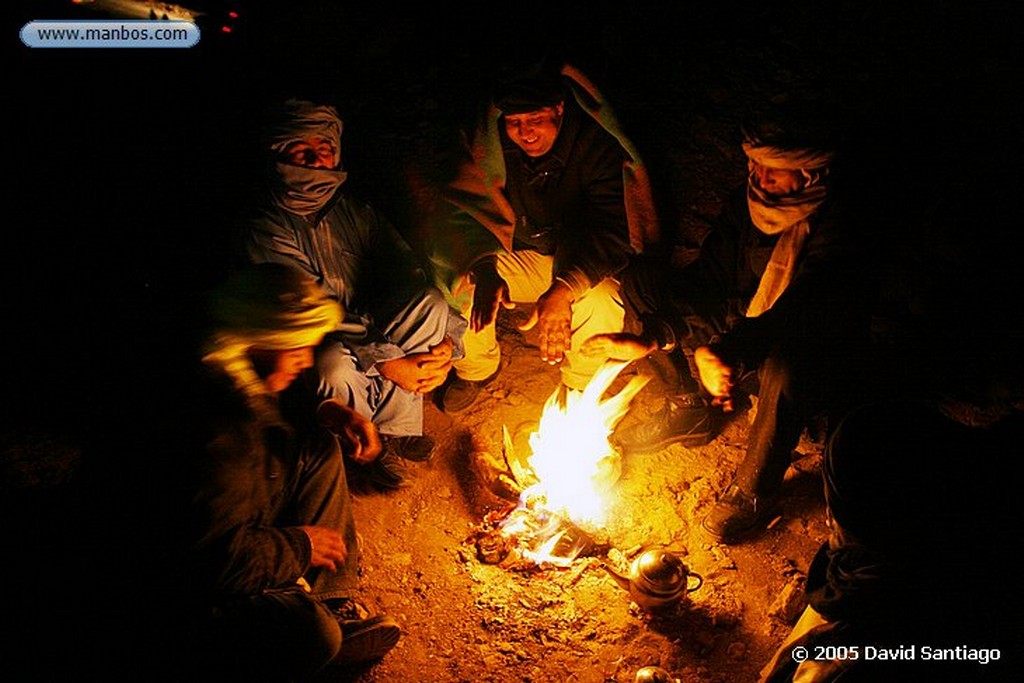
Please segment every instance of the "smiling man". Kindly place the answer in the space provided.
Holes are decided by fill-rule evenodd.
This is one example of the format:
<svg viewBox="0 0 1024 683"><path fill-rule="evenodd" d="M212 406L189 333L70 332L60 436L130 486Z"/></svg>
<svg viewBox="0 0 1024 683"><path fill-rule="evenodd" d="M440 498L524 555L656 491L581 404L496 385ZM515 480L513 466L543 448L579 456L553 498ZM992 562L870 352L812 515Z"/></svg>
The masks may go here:
<svg viewBox="0 0 1024 683"><path fill-rule="evenodd" d="M537 328L541 360L559 367L563 386L582 391L603 360L579 355L578 343L591 335L621 330L624 314L617 278L634 252L627 209L627 167L639 161L598 117L580 102L598 103L595 89L576 72L548 60L511 70L497 82L492 98L492 118L476 137L475 146L455 182L445 189L446 198L456 209L451 216L435 221L436 234L429 240L436 265L455 271L447 285L456 305L470 324L464 338L465 358L454 363L454 373L441 389L441 406L450 413L469 407L484 384L500 370L500 348L494 328L498 310L521 304L537 305L522 330ZM483 148L490 159L476 157Z"/></svg>

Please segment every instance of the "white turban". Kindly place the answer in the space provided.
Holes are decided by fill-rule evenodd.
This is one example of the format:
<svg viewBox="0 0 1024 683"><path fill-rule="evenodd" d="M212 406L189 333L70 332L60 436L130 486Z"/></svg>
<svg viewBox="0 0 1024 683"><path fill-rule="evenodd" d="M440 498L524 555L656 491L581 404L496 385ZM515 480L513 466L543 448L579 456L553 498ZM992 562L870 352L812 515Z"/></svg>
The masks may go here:
<svg viewBox="0 0 1024 683"><path fill-rule="evenodd" d="M750 162L750 172L747 185L747 202L752 222L761 232L779 237L756 292L747 309L747 316L756 317L770 308L788 286L792 278L804 243L810 232L810 217L824 201L826 196L825 178L835 153L829 150L810 147L785 147L768 144L749 138L741 145ZM800 190L784 196L775 196L763 191L753 180L753 167L755 163L769 168L802 172L806 182Z"/></svg>

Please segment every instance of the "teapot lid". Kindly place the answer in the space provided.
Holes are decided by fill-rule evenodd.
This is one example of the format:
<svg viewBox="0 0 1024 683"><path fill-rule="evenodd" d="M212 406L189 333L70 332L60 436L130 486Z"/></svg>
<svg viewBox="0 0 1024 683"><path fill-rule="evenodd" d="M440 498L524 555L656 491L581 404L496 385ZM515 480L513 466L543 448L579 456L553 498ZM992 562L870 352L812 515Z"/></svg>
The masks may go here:
<svg viewBox="0 0 1024 683"><path fill-rule="evenodd" d="M686 583L688 571L681 559L675 554L662 549L652 549L645 552L637 558L636 575L655 586L665 589L670 589Z"/></svg>

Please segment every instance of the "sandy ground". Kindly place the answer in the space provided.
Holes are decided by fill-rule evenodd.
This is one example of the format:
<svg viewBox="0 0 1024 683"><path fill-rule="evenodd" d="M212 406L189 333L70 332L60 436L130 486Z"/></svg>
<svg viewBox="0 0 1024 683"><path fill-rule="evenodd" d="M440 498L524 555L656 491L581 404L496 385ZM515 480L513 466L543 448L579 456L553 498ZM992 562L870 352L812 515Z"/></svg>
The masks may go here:
<svg viewBox="0 0 1024 683"><path fill-rule="evenodd" d="M623 458L621 476L608 495L607 522L592 534L608 544L564 567L507 559L496 565L483 560L475 543L488 513L503 514L511 502L481 452L501 455L503 427L531 432L558 380L557 370L540 361L528 338L509 325L522 311L502 314L504 368L470 409L450 417L429 406L426 431L440 442L436 459L420 466L412 487L388 494L362 493L356 495L357 524L363 537L364 587L367 602L399 619L404 631L399 645L376 666L352 675L351 681L531 681L628 682L642 666L661 665L681 681L752 681L785 635L801 606L801 582L809 560L826 534L818 474L820 446L806 437L790 471L784 513L761 539L737 546L718 545L698 525L742 456L748 414L736 414L712 443L694 450L675 445L656 453ZM603 567L626 570L640 547L669 545L704 582L682 601L659 615L641 609ZM643 363L625 370L609 391L614 394L633 372L651 377L620 424L626 427L657 408L662 382L651 366Z"/></svg>

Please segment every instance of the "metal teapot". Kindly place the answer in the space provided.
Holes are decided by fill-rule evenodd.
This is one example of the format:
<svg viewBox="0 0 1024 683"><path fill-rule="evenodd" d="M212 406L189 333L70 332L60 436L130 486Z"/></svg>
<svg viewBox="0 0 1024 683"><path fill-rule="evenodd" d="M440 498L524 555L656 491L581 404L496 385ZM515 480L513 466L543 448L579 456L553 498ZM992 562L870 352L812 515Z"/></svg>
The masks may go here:
<svg viewBox="0 0 1024 683"><path fill-rule="evenodd" d="M684 598L686 594L694 591L701 587L704 578L689 570L678 554L664 547L652 547L640 553L634 560L631 566L630 574L626 576L605 565L605 568L620 587L627 591L633 601L646 610L653 610L673 604Z"/></svg>
<svg viewBox="0 0 1024 683"><path fill-rule="evenodd" d="M635 683L680 683L679 679L673 678L669 672L663 668L658 666L646 666L641 668L636 672Z"/></svg>

